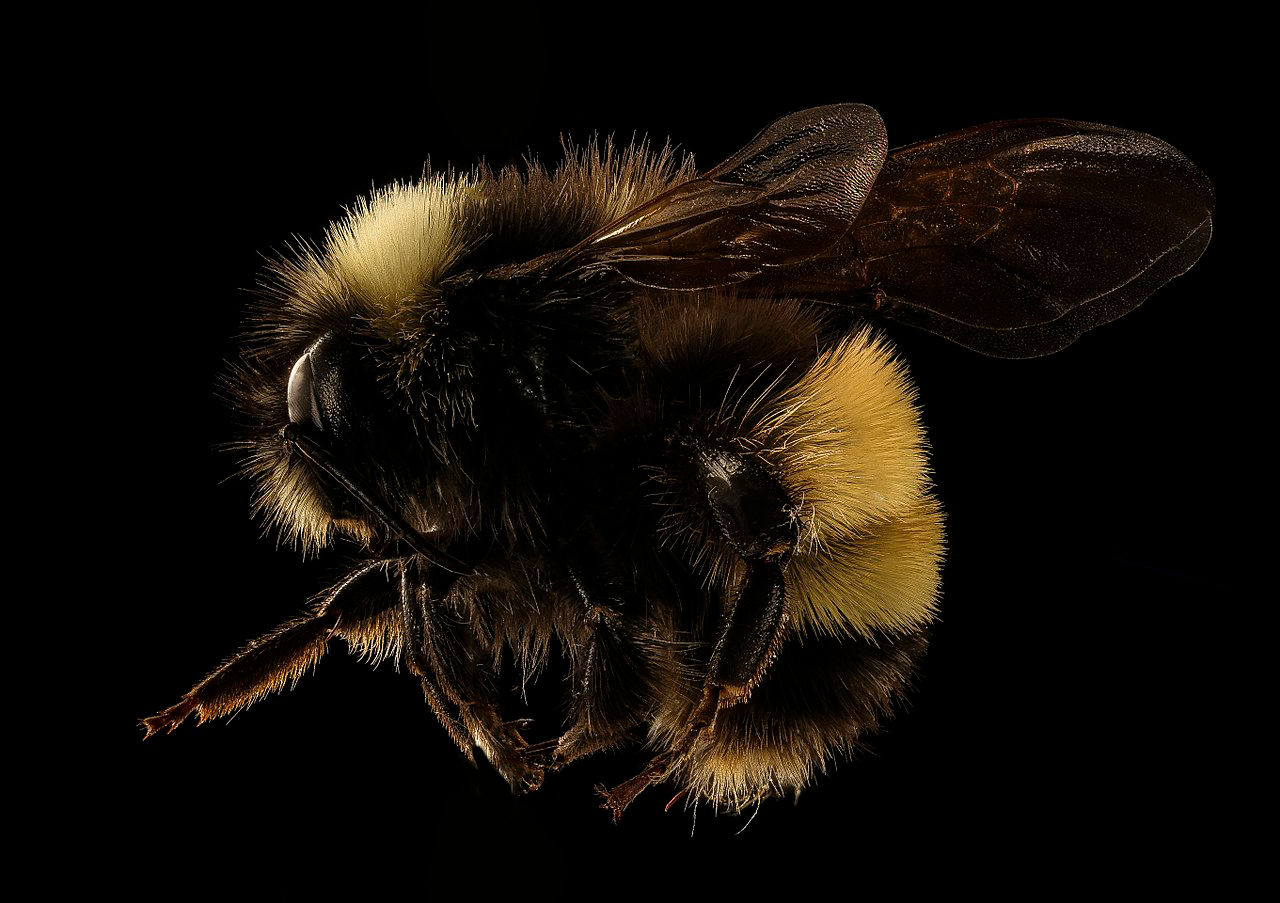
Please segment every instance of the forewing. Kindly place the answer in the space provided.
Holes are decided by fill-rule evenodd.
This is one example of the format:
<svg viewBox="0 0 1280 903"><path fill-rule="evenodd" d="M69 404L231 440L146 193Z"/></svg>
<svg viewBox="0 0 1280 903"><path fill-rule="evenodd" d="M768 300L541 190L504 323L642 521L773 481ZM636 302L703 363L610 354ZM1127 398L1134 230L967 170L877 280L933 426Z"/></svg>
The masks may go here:
<svg viewBox="0 0 1280 903"><path fill-rule="evenodd" d="M1167 281L1189 269L1209 242L1214 198L1208 178L1179 151L1151 136L1101 125L1057 120L1027 120L984 125L892 151L853 229L824 256L794 270L787 287L816 296L854 298L857 294L889 318L932 331L979 351L997 356L1022 357L1046 354L1068 345L1085 331L1127 313Z"/></svg>
<svg viewBox="0 0 1280 903"><path fill-rule="evenodd" d="M672 189L613 222L570 250L556 265L562 270L585 271L608 267L636 283L659 288L687 290L739 283L767 269L792 265L826 251L850 229L886 156L887 142L882 120L870 106L848 104L811 108L776 121L736 155L700 177Z"/></svg>

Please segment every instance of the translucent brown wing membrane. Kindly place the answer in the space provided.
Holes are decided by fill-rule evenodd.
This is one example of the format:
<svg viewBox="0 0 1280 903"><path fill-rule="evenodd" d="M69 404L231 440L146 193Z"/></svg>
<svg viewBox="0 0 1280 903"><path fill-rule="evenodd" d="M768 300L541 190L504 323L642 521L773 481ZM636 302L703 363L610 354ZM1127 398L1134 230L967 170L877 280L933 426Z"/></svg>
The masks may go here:
<svg viewBox="0 0 1280 903"><path fill-rule="evenodd" d="M1101 125L1057 120L1027 120L987 124L892 151L853 228L826 252L771 278L754 280L751 288L764 293L784 292L846 304L867 304L890 319L928 330L983 353L1005 357L1037 356L1059 350L1089 329L1123 315L1199 259L1211 236L1214 196L1206 176L1179 151L1151 136Z"/></svg>
<svg viewBox="0 0 1280 903"><path fill-rule="evenodd" d="M740 294L799 297L855 308L933 332L985 354L1027 358L1060 350L1089 329L1125 314L1197 261L1212 235L1213 189L1204 174L1179 151L1151 136L1102 125L1061 120L1024 120L986 124L886 153L885 130L878 114L866 105L836 105L807 110L779 120L721 166L638 207L570 250L532 263L532 268L578 273L606 267L643 286L686 290L738 284Z"/></svg>
<svg viewBox="0 0 1280 903"><path fill-rule="evenodd" d="M849 104L813 108L785 118L768 127L742 151L704 175L667 192L600 230L556 261L557 267L580 271L607 266L639 284L666 289L697 289L743 282L769 268L783 267L816 256L831 246L850 228L885 158L888 143L882 121L871 107Z"/></svg>

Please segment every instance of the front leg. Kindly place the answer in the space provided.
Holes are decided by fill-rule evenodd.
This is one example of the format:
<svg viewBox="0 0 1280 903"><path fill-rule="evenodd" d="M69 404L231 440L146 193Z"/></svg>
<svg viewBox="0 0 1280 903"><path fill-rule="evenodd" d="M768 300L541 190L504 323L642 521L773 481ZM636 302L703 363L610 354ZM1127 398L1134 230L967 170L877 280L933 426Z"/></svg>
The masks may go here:
<svg viewBox="0 0 1280 903"><path fill-rule="evenodd" d="M233 714L289 684L295 684L304 674L313 669L327 651L329 640L336 635L363 650L385 650L399 645L399 632L394 610L397 595L388 579L386 562L376 562L361 568L332 589L312 612L289 621L251 643L189 690L176 705L141 721L148 737L163 731L172 731L194 713L200 723Z"/></svg>
<svg viewBox="0 0 1280 903"><path fill-rule="evenodd" d="M640 775L602 794L617 820L627 805L643 790L670 774L703 738L714 733L716 716L723 708L747 702L781 645L786 621L785 567L796 547L799 531L793 516L794 504L779 482L758 462L738 452L694 444L693 451L699 483L717 527L746 568L741 585L721 619L700 698L666 752L654 758Z"/></svg>
<svg viewBox="0 0 1280 903"><path fill-rule="evenodd" d="M411 575L417 573L402 561L399 571L399 597L403 630L403 660L408 671L418 678L428 705L450 738L467 759L474 765L473 743L468 732L459 721L456 708L451 707L436 682L427 629L428 591L425 585Z"/></svg>

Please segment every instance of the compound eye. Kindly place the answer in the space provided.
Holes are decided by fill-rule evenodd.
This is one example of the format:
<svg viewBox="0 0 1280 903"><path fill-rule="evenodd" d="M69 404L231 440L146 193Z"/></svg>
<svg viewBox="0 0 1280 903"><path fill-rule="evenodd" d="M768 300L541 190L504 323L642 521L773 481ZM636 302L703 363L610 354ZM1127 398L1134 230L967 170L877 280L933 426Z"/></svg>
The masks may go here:
<svg viewBox="0 0 1280 903"><path fill-rule="evenodd" d="M287 387L287 405L290 423L316 430L329 441L347 444L369 442L372 438L372 420L383 402L377 390L375 377L364 359L362 348L350 334L337 331L327 333L309 347L292 367Z"/></svg>
<svg viewBox="0 0 1280 903"><path fill-rule="evenodd" d="M288 414L290 422L298 426L310 424L317 429L322 429L319 412L314 393L314 376L310 349L295 362L289 377L287 393Z"/></svg>

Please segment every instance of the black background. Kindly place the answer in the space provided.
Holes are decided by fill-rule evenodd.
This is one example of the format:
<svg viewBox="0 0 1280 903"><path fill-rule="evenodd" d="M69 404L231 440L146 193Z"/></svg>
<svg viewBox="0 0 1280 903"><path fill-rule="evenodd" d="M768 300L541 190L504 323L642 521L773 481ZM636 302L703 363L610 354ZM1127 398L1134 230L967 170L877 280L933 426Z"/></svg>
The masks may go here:
<svg viewBox="0 0 1280 903"><path fill-rule="evenodd" d="M1210 581L1222 474L1224 347L1213 335L1231 228L1213 64L1193 50L1194 34L1150 50L1145 38L1095 27L1033 40L1015 31L925 43L900 27L815 38L759 32L730 40L686 28L640 47L599 36L581 53L533 28L524 53L474 31L457 34L417 23L339 40L319 56L285 66L278 46L215 32L206 45L127 61L86 112L89 124L112 123L103 152L120 179L99 226L120 298L111 320L109 378L125 397L99 425L118 451L107 502L127 517L99 543L128 577L126 598L86 619L99 637L91 680L107 684L96 738L107 750L80 765L94 813L130 829L105 836L123 874L236 873L247 863L329 868L376 861L388 869L453 866L467 848L499 862L548 848L607 856L626 873L662 854L715 871L725 861L792 862L830 841L845 851L825 866L877 875L941 855L992 881L1024 873L1068 881L1116 865L1128 875L1189 869L1216 794L1199 752L1220 691L1204 674L1207 621L1224 592ZM942 618L911 704L855 761L839 764L798 800L767 803L743 834L744 819L663 810L669 789L649 790L614 828L591 787L628 778L643 759L625 754L586 761L518 800L486 765L471 769L451 747L410 678L385 665L374 672L336 649L294 692L267 700L233 720L141 743L135 720L168 705L238 645L288 617L336 574L332 561L302 562L249 519L248 484L234 477L235 457L215 448L231 436L230 418L213 391L263 260L295 233L313 238L360 193L433 164L506 163L529 151L553 161L561 133L668 136L710 167L779 116L814 104L861 100L882 112L893 147L987 120L1043 115L1097 121L1151 133L1181 149L1219 184L1223 223L1201 262L1134 313L1049 358L1017 362L986 359L929 336L893 331L918 381L949 531Z"/></svg>

